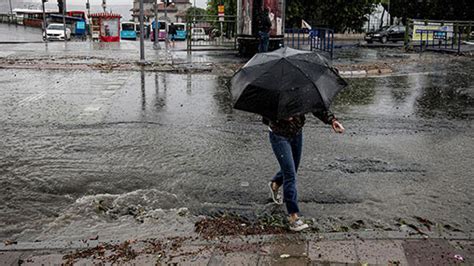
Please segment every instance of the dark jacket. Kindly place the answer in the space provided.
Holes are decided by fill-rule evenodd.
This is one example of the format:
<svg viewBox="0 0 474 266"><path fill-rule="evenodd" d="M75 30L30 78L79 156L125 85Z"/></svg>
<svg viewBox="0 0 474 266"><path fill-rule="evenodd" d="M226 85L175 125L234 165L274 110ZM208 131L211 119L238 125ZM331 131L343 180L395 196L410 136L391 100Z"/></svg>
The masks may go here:
<svg viewBox="0 0 474 266"><path fill-rule="evenodd" d="M293 137L300 133L304 125L306 120L305 115L292 116L291 120L282 119L282 120L273 121L263 118L263 123L269 126L272 131L273 132L278 135L289 138ZM332 124L333 121L338 119L329 111L325 111L323 112L313 112L313 115L319 119L326 124Z"/></svg>
<svg viewBox="0 0 474 266"><path fill-rule="evenodd" d="M172 35L176 35L177 33L176 26L174 25L170 25L168 29L168 34Z"/></svg>
<svg viewBox="0 0 474 266"><path fill-rule="evenodd" d="M259 16L258 30L264 32L269 32L271 28L272 24L270 19L268 13L264 12Z"/></svg>

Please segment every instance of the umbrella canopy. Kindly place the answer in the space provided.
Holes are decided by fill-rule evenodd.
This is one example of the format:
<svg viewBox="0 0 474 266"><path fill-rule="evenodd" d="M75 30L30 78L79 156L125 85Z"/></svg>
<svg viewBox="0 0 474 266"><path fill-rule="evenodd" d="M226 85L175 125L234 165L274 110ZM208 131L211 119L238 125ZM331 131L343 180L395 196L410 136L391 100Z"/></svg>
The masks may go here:
<svg viewBox="0 0 474 266"><path fill-rule="evenodd" d="M272 52L257 54L244 65L231 79L231 91L235 109L246 111L259 114L272 121L300 114L329 110L332 99L347 85L346 81L339 76L336 69L332 68L327 59L318 53L293 49L285 47Z"/></svg>

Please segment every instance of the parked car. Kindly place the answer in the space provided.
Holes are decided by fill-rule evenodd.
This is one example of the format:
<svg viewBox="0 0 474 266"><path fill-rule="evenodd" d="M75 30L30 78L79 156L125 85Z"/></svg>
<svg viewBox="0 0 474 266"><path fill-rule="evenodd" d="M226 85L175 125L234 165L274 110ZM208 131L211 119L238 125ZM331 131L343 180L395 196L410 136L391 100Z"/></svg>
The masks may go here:
<svg viewBox="0 0 474 266"><path fill-rule="evenodd" d="M387 26L383 27L376 31L366 33L365 40L369 43L376 41L383 43L385 43L388 41L396 42L399 41L403 41L405 37L405 26L399 25L396 25L392 26Z"/></svg>
<svg viewBox="0 0 474 266"><path fill-rule="evenodd" d="M208 41L210 40L209 35L207 35L204 29L205 28L192 28L191 31L191 40L194 41Z"/></svg>
<svg viewBox="0 0 474 266"><path fill-rule="evenodd" d="M64 28L63 24L49 24L47 28L46 29L46 39L49 40L64 40L65 36L64 35ZM66 36L67 40L70 40L71 38L71 31L67 26L66 29Z"/></svg>

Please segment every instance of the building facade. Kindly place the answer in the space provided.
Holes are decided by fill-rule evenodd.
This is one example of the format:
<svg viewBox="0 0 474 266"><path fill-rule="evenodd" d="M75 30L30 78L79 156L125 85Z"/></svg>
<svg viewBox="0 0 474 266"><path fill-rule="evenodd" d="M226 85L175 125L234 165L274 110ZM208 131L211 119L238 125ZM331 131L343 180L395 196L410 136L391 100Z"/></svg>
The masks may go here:
<svg viewBox="0 0 474 266"><path fill-rule="evenodd" d="M184 17L183 15L189 7L190 8L192 5L189 0L173 0L169 2L173 2L166 8L165 5L161 0L158 0L158 18L160 20L166 20L170 22L184 22ZM143 0L144 4L144 10L145 22L151 22L154 18L154 5L157 1L157 0ZM133 20L136 22L139 22L139 0L134 0L133 4L132 13Z"/></svg>

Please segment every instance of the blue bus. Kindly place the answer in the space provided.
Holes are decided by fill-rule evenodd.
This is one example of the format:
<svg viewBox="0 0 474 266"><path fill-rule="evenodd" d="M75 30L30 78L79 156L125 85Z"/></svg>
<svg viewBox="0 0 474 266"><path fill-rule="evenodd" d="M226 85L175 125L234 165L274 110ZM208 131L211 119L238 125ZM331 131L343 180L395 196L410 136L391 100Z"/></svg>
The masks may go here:
<svg viewBox="0 0 474 266"><path fill-rule="evenodd" d="M187 36L186 35L186 24L184 23L174 23L175 27L176 27L176 31L177 33L175 37L176 40L185 40Z"/></svg>
<svg viewBox="0 0 474 266"><path fill-rule="evenodd" d="M122 22L121 25L121 31L120 33L121 39L127 39L136 40L137 38L137 36L134 22Z"/></svg>

